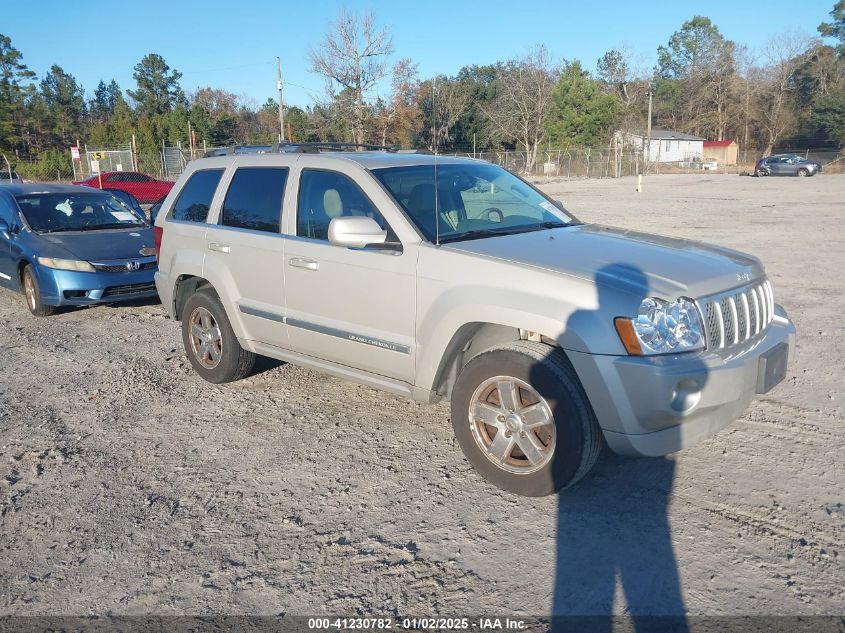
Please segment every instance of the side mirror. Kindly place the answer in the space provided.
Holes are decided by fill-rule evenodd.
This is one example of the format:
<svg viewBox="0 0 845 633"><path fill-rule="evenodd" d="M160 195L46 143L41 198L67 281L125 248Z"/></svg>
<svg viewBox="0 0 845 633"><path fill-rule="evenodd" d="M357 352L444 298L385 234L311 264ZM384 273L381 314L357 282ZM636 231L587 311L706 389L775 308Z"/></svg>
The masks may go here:
<svg viewBox="0 0 845 633"><path fill-rule="evenodd" d="M334 245L355 248L361 248L375 244L385 244L387 237L387 231L383 230L374 219L367 216L352 216L348 217L338 217L331 220L328 229L328 238L330 243Z"/></svg>
<svg viewBox="0 0 845 633"><path fill-rule="evenodd" d="M10 227L8 223L4 220L0 219L0 235L5 239L10 239Z"/></svg>

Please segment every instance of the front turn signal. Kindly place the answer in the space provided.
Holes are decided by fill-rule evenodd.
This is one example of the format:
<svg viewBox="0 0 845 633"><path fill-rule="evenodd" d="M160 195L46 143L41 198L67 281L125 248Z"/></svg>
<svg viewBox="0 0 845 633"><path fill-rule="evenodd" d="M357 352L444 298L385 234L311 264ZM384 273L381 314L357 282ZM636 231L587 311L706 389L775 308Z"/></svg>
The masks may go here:
<svg viewBox="0 0 845 633"><path fill-rule="evenodd" d="M623 317L617 317L614 321L615 326L620 339L629 355L642 356L642 350L631 319Z"/></svg>

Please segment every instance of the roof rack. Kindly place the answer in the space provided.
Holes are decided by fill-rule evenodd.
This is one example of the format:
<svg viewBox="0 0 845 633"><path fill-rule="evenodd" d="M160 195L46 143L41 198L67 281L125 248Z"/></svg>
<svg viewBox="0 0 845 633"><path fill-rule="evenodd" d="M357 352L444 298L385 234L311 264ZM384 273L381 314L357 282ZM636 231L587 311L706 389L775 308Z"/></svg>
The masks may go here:
<svg viewBox="0 0 845 633"><path fill-rule="evenodd" d="M264 145L236 145L224 148L218 148L205 152L204 157L213 157L239 154L272 153L319 153L325 151L335 152L340 151L381 151L391 153L407 153L430 154L430 150L402 150L395 146L338 142L308 142L306 143L276 143Z"/></svg>

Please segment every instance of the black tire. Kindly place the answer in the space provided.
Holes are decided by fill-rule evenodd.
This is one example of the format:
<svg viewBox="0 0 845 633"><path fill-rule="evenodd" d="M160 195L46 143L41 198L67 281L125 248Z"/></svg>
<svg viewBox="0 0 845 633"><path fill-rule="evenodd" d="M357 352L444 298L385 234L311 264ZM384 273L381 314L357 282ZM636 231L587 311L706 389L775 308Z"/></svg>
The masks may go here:
<svg viewBox="0 0 845 633"><path fill-rule="evenodd" d="M21 279L22 288L26 304L30 312L35 316L44 317L52 315L55 311L55 306L48 305L43 303L41 297L40 288L32 265L28 264L24 268Z"/></svg>
<svg viewBox="0 0 845 633"><path fill-rule="evenodd" d="M195 371L206 381L217 384L239 380L249 375L255 364L256 356L253 352L243 349L239 343L219 298L212 290L202 289L189 297L182 311L182 336L187 356ZM219 333L219 359L201 358L198 352L200 348L192 335L192 327L195 317L200 317L207 313L213 318L213 323Z"/></svg>
<svg viewBox="0 0 845 633"><path fill-rule="evenodd" d="M800 177L806 177L810 175L810 171L804 168L800 168L796 174Z"/></svg>
<svg viewBox="0 0 845 633"><path fill-rule="evenodd" d="M524 341L518 341L507 345L490 349L473 358L462 370L453 389L451 403L452 422L458 442L467 458L478 472L489 481L502 489L525 496L545 496L573 485L588 473L596 461L603 445L603 438L594 414L576 374L562 350L540 343ZM509 472L493 462L479 444L470 415L471 400L477 389L491 378L500 376L511 377L527 384L543 398L551 410L556 436L553 452L549 461L539 470L525 474Z"/></svg>

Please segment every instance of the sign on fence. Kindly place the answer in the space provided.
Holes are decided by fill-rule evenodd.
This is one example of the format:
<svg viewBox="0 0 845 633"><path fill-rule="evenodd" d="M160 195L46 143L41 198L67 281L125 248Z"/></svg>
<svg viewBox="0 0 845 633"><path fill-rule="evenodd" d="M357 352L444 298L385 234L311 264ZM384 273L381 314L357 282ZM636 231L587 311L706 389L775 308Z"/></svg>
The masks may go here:
<svg viewBox="0 0 845 633"><path fill-rule="evenodd" d="M99 174L100 172L100 160L98 159L93 159L92 157L91 164L91 169L92 173L96 173Z"/></svg>
<svg viewBox="0 0 845 633"><path fill-rule="evenodd" d="M75 161L80 161L80 150L78 146L74 146L70 148L71 152L72 160Z"/></svg>

